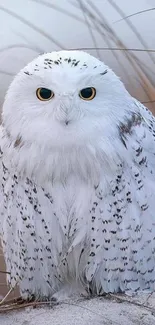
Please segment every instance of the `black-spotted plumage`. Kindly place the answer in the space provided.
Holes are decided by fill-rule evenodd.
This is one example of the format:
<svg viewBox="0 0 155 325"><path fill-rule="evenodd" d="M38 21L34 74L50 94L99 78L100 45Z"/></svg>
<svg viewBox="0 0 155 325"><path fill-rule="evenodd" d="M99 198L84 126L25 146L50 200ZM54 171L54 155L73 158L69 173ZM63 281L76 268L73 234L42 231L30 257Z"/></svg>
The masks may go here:
<svg viewBox="0 0 155 325"><path fill-rule="evenodd" d="M93 294L107 292L154 290L155 286L155 170L155 119L147 109L128 94L121 82L110 69L101 62L85 53L76 51L62 51L44 55L35 60L20 72L13 82L8 91L3 109L1 133L0 165L1 189L0 217L2 240L9 282L13 286L19 284L21 294L24 298L31 297L38 299L50 299L53 295L59 298L75 292L89 291ZM37 98L36 93L39 87L50 90L53 94L52 98L43 92ZM86 98L80 97L81 90L89 88L90 99L87 92Z"/></svg>

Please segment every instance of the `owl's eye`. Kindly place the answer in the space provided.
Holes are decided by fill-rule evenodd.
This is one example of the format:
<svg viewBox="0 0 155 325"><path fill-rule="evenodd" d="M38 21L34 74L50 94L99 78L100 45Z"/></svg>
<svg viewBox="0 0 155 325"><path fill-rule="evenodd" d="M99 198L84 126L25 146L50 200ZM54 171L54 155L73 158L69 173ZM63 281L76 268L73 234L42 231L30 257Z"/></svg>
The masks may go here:
<svg viewBox="0 0 155 325"><path fill-rule="evenodd" d="M92 87L90 87L82 89L79 93L80 98L87 101L92 100L96 95L96 89Z"/></svg>
<svg viewBox="0 0 155 325"><path fill-rule="evenodd" d="M36 94L39 100L44 101L49 101L53 96L54 98L54 93L49 89L45 88L39 88L36 90Z"/></svg>

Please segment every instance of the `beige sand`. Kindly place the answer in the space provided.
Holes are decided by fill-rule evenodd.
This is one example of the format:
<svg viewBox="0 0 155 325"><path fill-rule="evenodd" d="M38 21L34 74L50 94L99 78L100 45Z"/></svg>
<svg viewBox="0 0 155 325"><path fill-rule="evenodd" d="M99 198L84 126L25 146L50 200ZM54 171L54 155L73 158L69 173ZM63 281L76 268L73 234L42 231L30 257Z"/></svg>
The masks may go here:
<svg viewBox="0 0 155 325"><path fill-rule="evenodd" d="M0 324L3 325L90 325L88 324L96 325L100 324L111 325L155 325L155 295L150 297L147 302L148 295L141 295L140 298L127 298L131 302L119 302L119 300L112 298L109 299L101 297L88 300L75 300L69 301L59 305L55 306L33 309L29 307L22 311L11 312L11 313L0 314ZM138 306L139 303L142 306Z"/></svg>

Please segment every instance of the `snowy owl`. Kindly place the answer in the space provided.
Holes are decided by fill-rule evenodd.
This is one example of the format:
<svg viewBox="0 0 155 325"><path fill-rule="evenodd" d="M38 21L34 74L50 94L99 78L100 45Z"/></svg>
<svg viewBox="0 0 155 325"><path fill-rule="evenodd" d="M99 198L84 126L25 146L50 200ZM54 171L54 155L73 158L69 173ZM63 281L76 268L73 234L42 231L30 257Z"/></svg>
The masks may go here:
<svg viewBox="0 0 155 325"><path fill-rule="evenodd" d="M154 291L155 287L155 120L151 113L128 93L123 84L110 68L93 56L81 51L61 51L42 55L26 66L15 78L9 88L3 105L0 147L1 201L0 205L1 237L6 263L8 283L12 286L19 285L21 295L25 300L34 297L36 299L57 299L77 293L101 294L111 292L135 292L143 290Z"/></svg>

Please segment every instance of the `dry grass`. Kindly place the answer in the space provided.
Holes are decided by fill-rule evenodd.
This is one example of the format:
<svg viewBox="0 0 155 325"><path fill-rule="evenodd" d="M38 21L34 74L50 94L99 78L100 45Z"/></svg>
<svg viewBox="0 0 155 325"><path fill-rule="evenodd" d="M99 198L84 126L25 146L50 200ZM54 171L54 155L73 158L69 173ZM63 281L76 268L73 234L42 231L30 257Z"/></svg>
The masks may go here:
<svg viewBox="0 0 155 325"><path fill-rule="evenodd" d="M38 3L53 10L58 11L81 22L81 23L86 24L90 33L94 46L90 48L82 48L90 51L95 49L100 58L100 51L111 51L115 59L119 65L122 71L128 78L131 85L133 81L121 59L120 52L127 61L129 66L136 72L136 77L134 76L145 94L146 98L145 104L155 113L155 92L154 75L147 64L138 55L142 52L147 55L147 60L154 65L155 61L155 49L149 49L141 35L132 24L131 17L137 15L146 14L149 10L153 11L155 8L153 8L137 12L125 17L125 15L121 8L117 6L116 1L108 0L110 5L117 11L121 18L117 22L124 20L124 21L136 36L139 40L141 44L141 48L127 48L106 19L105 15L100 12L95 4L95 1L91 1L85 2L80 0L74 1L70 1L72 7L74 7L74 13L71 13L60 6L61 5L52 4L44 0L30 0L33 2ZM0 284L0 295L2 291L5 296L0 303L0 313L3 312L24 308L28 306L35 307L39 305L48 304L50 303L34 302L24 302L19 295L18 290L12 289L7 289L6 283L4 283L5 279L5 273L4 264L0 255L1 264L4 268L0 270L0 280L4 279ZM59 43L53 36L46 33L37 26L36 26L28 20L18 15L12 11L0 5L0 10L12 16L37 32L40 37L46 38L55 44L60 49L65 49L64 45ZM44 52L44 48L40 48L40 45L36 46L27 39L28 45L18 44L0 50L0 52L9 50L9 48L16 47L27 47L32 49L39 53ZM97 47L94 33L96 30L102 37L106 46ZM113 295L108 295L112 299L124 299L123 296ZM83 17L79 17L78 12L79 9L83 11ZM0 72L8 74L8 72L0 71ZM148 306L144 304L142 306L148 308ZM140 99L138 94L136 98ZM22 33L19 34L23 37ZM2 255L2 250L0 253Z"/></svg>

